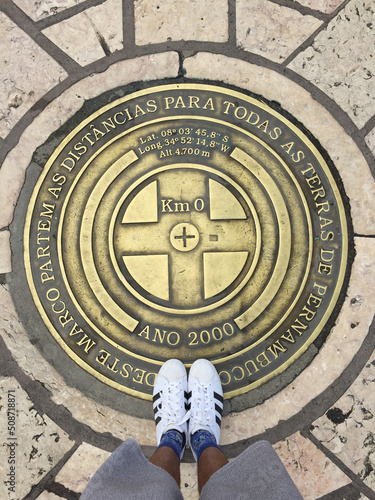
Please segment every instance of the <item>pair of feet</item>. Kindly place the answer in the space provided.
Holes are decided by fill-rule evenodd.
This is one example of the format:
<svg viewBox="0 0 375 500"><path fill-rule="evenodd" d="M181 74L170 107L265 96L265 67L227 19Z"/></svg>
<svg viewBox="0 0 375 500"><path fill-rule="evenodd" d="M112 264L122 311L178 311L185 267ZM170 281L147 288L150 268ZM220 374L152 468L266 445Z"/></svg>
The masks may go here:
<svg viewBox="0 0 375 500"><path fill-rule="evenodd" d="M192 364L188 377L183 363L176 359L171 359L163 364L156 378L153 394L153 406L155 418L157 438L157 444L159 445L163 435L170 430L176 430L185 436L185 442L191 444L191 438L197 431L206 430L214 436L217 446L219 443L220 429L223 406L223 393L220 379L215 368L212 363L204 359L198 359ZM195 459L197 460L197 456L192 446L191 448ZM185 449L184 445L179 459L181 459Z"/></svg>

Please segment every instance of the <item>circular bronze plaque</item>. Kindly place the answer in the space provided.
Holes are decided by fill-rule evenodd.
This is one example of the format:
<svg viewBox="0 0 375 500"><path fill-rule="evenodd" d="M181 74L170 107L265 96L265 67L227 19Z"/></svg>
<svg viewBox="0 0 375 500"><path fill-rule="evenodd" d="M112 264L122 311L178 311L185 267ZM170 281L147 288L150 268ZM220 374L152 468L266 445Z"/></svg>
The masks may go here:
<svg viewBox="0 0 375 500"><path fill-rule="evenodd" d="M80 122L53 151L43 169L29 203L24 234L24 255L28 282L37 310L55 339L76 363L106 384L141 398L150 399L156 374L165 359L179 358L188 366L199 357L209 358L217 366L227 398L249 391L287 369L321 333L335 308L344 282L348 253L348 230L342 198L327 162L302 128L258 98L215 85L189 83L149 87L112 101Z"/></svg>

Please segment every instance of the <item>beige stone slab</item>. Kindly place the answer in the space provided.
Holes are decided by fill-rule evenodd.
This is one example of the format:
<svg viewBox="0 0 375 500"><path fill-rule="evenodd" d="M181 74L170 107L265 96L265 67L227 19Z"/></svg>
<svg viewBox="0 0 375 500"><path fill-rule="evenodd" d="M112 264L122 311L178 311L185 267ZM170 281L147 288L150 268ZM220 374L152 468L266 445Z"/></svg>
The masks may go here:
<svg viewBox="0 0 375 500"><path fill-rule="evenodd" d="M237 45L245 50L265 57L275 62L282 62L308 38L323 22L311 16L301 14L295 10L262 0L254 0L250 2L246 0L238 0L236 4L237 38Z"/></svg>
<svg viewBox="0 0 375 500"><path fill-rule="evenodd" d="M13 0L29 17L35 21L39 21L40 20L47 17L52 16L62 11L81 3L86 0Z"/></svg>
<svg viewBox="0 0 375 500"><path fill-rule="evenodd" d="M15 148L9 153L0 169L0 199L1 203L0 218L0 228L7 227L12 220L14 208L24 181L26 169L30 163L33 153L37 147L43 144L47 138L81 108L85 100L93 98L110 89L138 80L148 80L164 78L172 78L177 76L179 66L178 53L170 52L146 56L126 61L121 61L112 65L107 71L97 74L93 74L74 85L48 105L45 109L24 132Z"/></svg>
<svg viewBox="0 0 375 500"><path fill-rule="evenodd" d="M39 380L51 392L54 402L68 408L74 418L100 433L108 432L122 440L132 437L138 441L140 445L156 446L156 438L154 421L131 417L120 412L113 410L90 399L77 390L67 386L64 380L51 365L46 362L35 346L31 344L29 338L26 333L16 314L8 289L8 285L0 285L0 333L11 352L16 362L24 372L34 380Z"/></svg>
<svg viewBox="0 0 375 500"><path fill-rule="evenodd" d="M0 418L1 422L0 431L0 478L0 498L24 498L30 491L33 485L38 484L41 480L61 459L64 455L73 445L66 434L51 420L45 415L39 414L34 407L32 401L14 378L1 378L0 383ZM16 487L15 496L9 496L8 487L4 482L12 465L9 461L15 460ZM13 404L8 394L14 395L15 403L15 420L10 427L6 424L9 418L7 414L9 406ZM15 456L12 455L10 444L14 443ZM12 407L8 411L14 411Z"/></svg>
<svg viewBox="0 0 375 500"><path fill-rule="evenodd" d="M136 45L143 45L169 41L189 40L219 42L223 43L228 40L228 8L226 0L187 0L135 0L135 29Z"/></svg>
<svg viewBox="0 0 375 500"><path fill-rule="evenodd" d="M324 416L314 422L313 434L346 465L364 481L371 489L375 490L375 351L372 357L349 389Z"/></svg>
<svg viewBox="0 0 375 500"><path fill-rule="evenodd" d="M335 325L325 343L309 366L290 384L279 393L267 400L260 406L224 417L222 427L221 444L228 444L242 439L246 436L257 435L298 413L312 400L324 391L340 376L362 344L373 318L375 298L375 241L371 238L355 238L357 255L352 268L351 277L346 298Z"/></svg>
<svg viewBox="0 0 375 500"><path fill-rule="evenodd" d="M8 273L12 271L11 259L10 238L10 231L0 231L0 274L4 273Z"/></svg>
<svg viewBox="0 0 375 500"><path fill-rule="evenodd" d="M48 91L67 76L66 72L48 55L25 33L4 14L0 11L0 72L1 76L0 95L0 136L4 138L24 114Z"/></svg>
<svg viewBox="0 0 375 500"><path fill-rule="evenodd" d="M198 500L199 496L198 490L197 473L197 465L194 463L181 463L180 469L181 479L181 490L184 500Z"/></svg>
<svg viewBox="0 0 375 500"><path fill-rule="evenodd" d="M345 0L297 0L299 1L293 0L297 3L306 7L325 13L329 14L335 11L339 6L343 4Z"/></svg>
<svg viewBox="0 0 375 500"><path fill-rule="evenodd" d="M64 497L61 497L53 493L47 492L48 491L43 491L37 498L37 500L60 500Z"/></svg>
<svg viewBox="0 0 375 500"><path fill-rule="evenodd" d="M314 135L329 154L339 172L351 204L351 213L355 232L359 234L375 234L375 185L373 177L364 157L354 142L326 109L315 100L312 95L300 86L287 78L271 70L229 57L204 53L185 59L184 65L187 72L186 76L193 78L206 78L226 82L259 94L270 100L275 100L280 103L282 107L296 117Z"/></svg>
<svg viewBox="0 0 375 500"><path fill-rule="evenodd" d="M360 129L375 114L375 87L373 78L375 74L375 26L374 21L375 7L373 2L365 2L361 0L352 0L330 23L326 30L322 31L315 39L313 45L297 56L288 66L318 87L336 102L351 118Z"/></svg>
<svg viewBox="0 0 375 500"><path fill-rule="evenodd" d="M299 433L295 433L283 441L277 443L273 446L300 492L304 500L314 500L335 490L352 482L351 480L318 449L308 440L302 437Z"/></svg>
<svg viewBox="0 0 375 500"><path fill-rule="evenodd" d="M91 8L58 24L46 28L43 32L48 38L82 66L86 65L106 56L106 51L114 52L118 50L122 49L122 0L108 0L101 5Z"/></svg>
<svg viewBox="0 0 375 500"><path fill-rule="evenodd" d="M76 451L70 459L60 471L56 477L56 481L74 492L82 493L87 484L94 474L110 455L111 453L102 450L86 443L83 443Z"/></svg>

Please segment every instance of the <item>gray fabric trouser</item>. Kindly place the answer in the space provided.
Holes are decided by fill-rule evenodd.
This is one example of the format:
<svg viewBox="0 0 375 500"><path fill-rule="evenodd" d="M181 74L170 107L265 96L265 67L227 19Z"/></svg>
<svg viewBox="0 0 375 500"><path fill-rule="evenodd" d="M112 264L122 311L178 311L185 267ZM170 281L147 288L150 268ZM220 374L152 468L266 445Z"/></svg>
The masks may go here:
<svg viewBox="0 0 375 500"><path fill-rule="evenodd" d="M296 487L276 453L267 441L261 441L249 447L241 454L228 464L212 475L202 490L200 500L303 500ZM148 500L184 500L176 481L164 470L151 464L144 456L137 442L130 438L116 450L93 476L79 500Z"/></svg>

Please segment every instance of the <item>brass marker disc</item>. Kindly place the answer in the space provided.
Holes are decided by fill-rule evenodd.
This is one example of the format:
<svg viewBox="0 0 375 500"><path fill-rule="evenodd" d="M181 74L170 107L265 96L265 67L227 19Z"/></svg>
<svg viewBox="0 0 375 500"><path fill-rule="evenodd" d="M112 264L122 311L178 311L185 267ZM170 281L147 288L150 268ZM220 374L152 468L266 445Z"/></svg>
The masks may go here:
<svg viewBox="0 0 375 500"><path fill-rule="evenodd" d="M150 399L156 374L165 359L180 358L188 366L200 356L212 360L220 374L226 398L243 394L283 372L314 342L327 324L342 292L348 261L348 229L342 197L328 163L303 128L258 97L215 85L192 83L174 83L142 89L106 104L76 125L51 154L37 182L28 207L24 235L24 256L28 283L39 314L57 342L77 364L109 386L144 399Z"/></svg>

